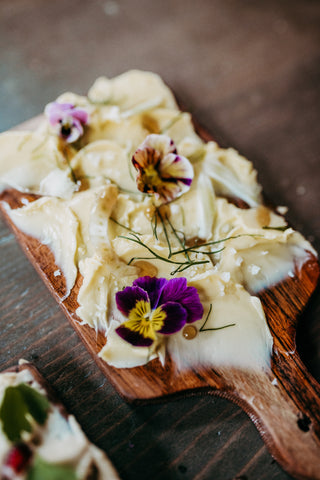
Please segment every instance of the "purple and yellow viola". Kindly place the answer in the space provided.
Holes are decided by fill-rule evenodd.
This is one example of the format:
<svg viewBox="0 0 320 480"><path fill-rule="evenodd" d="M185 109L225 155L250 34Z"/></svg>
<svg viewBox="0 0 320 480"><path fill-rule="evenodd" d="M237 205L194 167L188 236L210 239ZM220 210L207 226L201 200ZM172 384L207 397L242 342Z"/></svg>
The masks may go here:
<svg viewBox="0 0 320 480"><path fill-rule="evenodd" d="M203 312L203 308L196 288L188 286L186 278L176 278L168 280L164 278L160 278L145 276L135 280L131 286L125 288L116 294L116 301L117 307L127 319L116 330L117 334L123 339L132 345L142 347L150 347L157 339L159 335L168 335L173 334L181 330L186 323L191 323L202 318Z"/></svg>
<svg viewBox="0 0 320 480"><path fill-rule="evenodd" d="M139 146L132 158L132 162L138 173L136 180L138 189L145 193L154 194L161 203L167 203L173 200L189 190L193 179L193 167L187 158L178 154L176 147L172 139L166 135L151 134L147 136L143 143Z"/></svg>
<svg viewBox="0 0 320 480"><path fill-rule="evenodd" d="M88 113L84 110L70 103L66 103L52 102L47 105L45 109L45 114L47 117L49 122L55 129L60 138L61 138L67 143L73 143L79 139L84 133L84 127L88 122Z"/></svg>

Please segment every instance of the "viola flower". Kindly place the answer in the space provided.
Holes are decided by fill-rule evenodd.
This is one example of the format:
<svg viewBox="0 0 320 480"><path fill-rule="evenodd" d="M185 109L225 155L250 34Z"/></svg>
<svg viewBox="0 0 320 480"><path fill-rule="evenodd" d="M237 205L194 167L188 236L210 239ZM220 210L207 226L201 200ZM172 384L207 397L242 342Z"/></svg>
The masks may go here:
<svg viewBox="0 0 320 480"><path fill-rule="evenodd" d="M178 155L175 145L172 139L166 135L151 134L147 136L143 143L139 146L132 158L132 162L135 168L138 172L136 180L138 189L143 192L154 194L163 204L171 201L188 191L193 179L193 168L188 159L182 156Z"/></svg>
<svg viewBox="0 0 320 480"><path fill-rule="evenodd" d="M73 143L83 135L84 131L83 126L87 124L88 120L88 114L85 110L81 109L70 103L66 103L52 102L47 105L45 109L45 113L51 125L56 129L59 136L68 143Z"/></svg>
<svg viewBox="0 0 320 480"><path fill-rule="evenodd" d="M186 323L191 323L202 318L203 312L203 308L196 288L187 286L187 282L186 278L176 278L168 280L164 278L159 278L146 276L138 278L134 281L131 287L127 287L116 294L116 301L117 307L128 319L116 329L117 334L126 341L135 346L147 347L152 345L157 338L157 334L169 335L177 332L183 328Z"/></svg>

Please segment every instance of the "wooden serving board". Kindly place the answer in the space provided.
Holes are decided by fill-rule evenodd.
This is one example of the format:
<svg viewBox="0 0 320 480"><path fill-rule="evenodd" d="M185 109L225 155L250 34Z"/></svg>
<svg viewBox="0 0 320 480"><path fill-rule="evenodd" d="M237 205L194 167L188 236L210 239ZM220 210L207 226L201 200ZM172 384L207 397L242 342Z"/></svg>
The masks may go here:
<svg viewBox="0 0 320 480"><path fill-rule="evenodd" d="M190 370L179 371L175 364L168 358L163 368L158 360L154 360L145 366L128 369L115 369L96 356L106 341L104 336L88 326L81 326L75 312L78 306L77 297L82 280L80 274L69 297L63 300L66 290L65 282L63 276L55 277L54 273L58 267L51 251L44 245L19 231L11 222L4 207L5 202L13 208L21 206L23 197L33 201L34 196L20 193L14 190L6 190L0 197L0 208L27 256L63 310L71 324L93 357L100 369L124 398L130 401L158 400L163 397L195 394L200 392L222 396L238 404L249 416L256 426L270 452L283 468L295 478L315 480L320 478L320 386L307 371L296 351L295 336L298 318L316 287L320 273L319 264L315 256L311 255L300 269L296 268L295 275L260 294L270 329L274 339L274 347L270 372L251 372L230 368L215 369L198 367ZM34 119L17 128L21 129L33 129L37 123ZM205 140L212 138L198 126L198 131Z"/></svg>

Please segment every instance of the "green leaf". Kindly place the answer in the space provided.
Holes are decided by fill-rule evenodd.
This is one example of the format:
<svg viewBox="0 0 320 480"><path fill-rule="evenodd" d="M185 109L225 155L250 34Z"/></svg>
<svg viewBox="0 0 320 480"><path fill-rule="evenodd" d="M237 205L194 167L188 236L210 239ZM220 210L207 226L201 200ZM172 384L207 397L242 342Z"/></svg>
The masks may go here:
<svg viewBox="0 0 320 480"><path fill-rule="evenodd" d="M22 431L31 432L32 429L30 423L26 418L28 411L27 405L23 401L21 394L16 387L10 386L6 388L4 398L0 410L0 416L3 426L3 431L11 442L16 442L20 440Z"/></svg>
<svg viewBox="0 0 320 480"><path fill-rule="evenodd" d="M46 397L26 384L23 383L16 386L10 386L6 388L3 400L0 409L0 419L2 423L3 431L11 442L16 442L20 440L22 432L32 432L32 425L27 417L28 413L35 421L41 425L43 425L46 421L50 404Z"/></svg>
<svg viewBox="0 0 320 480"><path fill-rule="evenodd" d="M50 405L48 399L38 391L32 388L26 384L21 384L17 386L31 415L38 424L43 425L47 419L48 411Z"/></svg>
<svg viewBox="0 0 320 480"><path fill-rule="evenodd" d="M48 463L39 457L36 457L34 462L28 472L27 476L27 480L77 480L77 477L74 471L71 467L59 465Z"/></svg>

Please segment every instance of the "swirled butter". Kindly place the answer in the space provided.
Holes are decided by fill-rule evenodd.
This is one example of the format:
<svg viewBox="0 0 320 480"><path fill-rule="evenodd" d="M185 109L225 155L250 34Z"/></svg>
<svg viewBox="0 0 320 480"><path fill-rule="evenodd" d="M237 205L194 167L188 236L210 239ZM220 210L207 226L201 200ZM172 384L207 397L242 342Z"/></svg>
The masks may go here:
<svg viewBox="0 0 320 480"><path fill-rule="evenodd" d="M16 210L7 209L11 219L19 229L47 244L53 250L57 266L65 276L68 295L79 273L83 278L78 297L79 306L77 313L81 321L106 334L106 343L99 354L103 360L118 368L142 365L157 357L164 363L167 350L181 369L200 364L206 366L234 366L246 369L269 368L273 342L261 303L255 294L293 274L313 250L310 244L298 233L287 227L285 219L263 205L256 172L251 163L232 149L222 149L214 142L204 143L194 129L190 115L179 110L171 92L158 76L149 72L131 71L113 79L99 78L86 96L64 93L57 101L70 103L87 110L90 121L82 139L67 152L59 146L55 134L45 119L36 132L5 133L0 136L0 181L4 188L9 186L23 191L38 193L41 197ZM189 285L197 287L205 316L194 324L197 333L188 338L179 332L170 336L151 351L145 347L133 347L119 337L114 331L125 318L116 306L115 293L131 285L135 278L146 275L170 278L175 275L186 277ZM174 201L162 207L164 216L168 220L167 228L159 221L155 229L155 209L152 197L141 193L136 186L131 158L138 146L151 133L165 133L173 140L179 153L189 159L193 167L194 177L190 190ZM181 273L174 266L186 260L182 246L195 246L187 253L192 264ZM229 198L244 201L247 208L239 208ZM138 235L139 243L130 240L130 234Z"/></svg>

